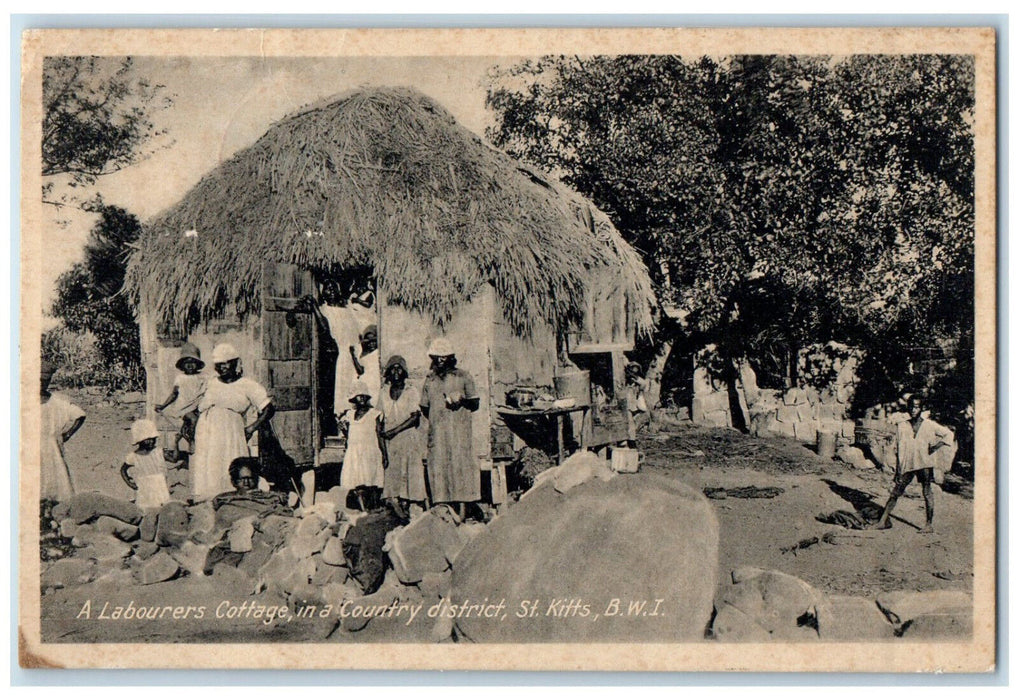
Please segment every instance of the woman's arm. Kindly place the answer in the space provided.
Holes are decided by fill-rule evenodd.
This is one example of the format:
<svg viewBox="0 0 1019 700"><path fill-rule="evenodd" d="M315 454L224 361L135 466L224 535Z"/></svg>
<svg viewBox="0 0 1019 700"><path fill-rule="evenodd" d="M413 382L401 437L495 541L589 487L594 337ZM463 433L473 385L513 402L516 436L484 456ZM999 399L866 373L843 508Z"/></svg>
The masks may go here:
<svg viewBox="0 0 1019 700"><path fill-rule="evenodd" d="M85 420L85 416L79 416L69 428L62 435L63 442L67 442L81 427Z"/></svg>
<svg viewBox="0 0 1019 700"><path fill-rule="evenodd" d="M354 345L349 346L349 351L353 364L356 373L359 377L364 374L365 370L359 361L357 350Z"/></svg>
<svg viewBox="0 0 1019 700"><path fill-rule="evenodd" d="M155 406L155 410L158 412L161 412L178 398L178 387L174 385L169 395L164 402Z"/></svg>
<svg viewBox="0 0 1019 700"><path fill-rule="evenodd" d="M275 413L276 409L273 403L269 402L262 410L260 410L256 419L251 425L245 427L244 431L246 440L250 440L251 438L263 424L270 420Z"/></svg>
<svg viewBox="0 0 1019 700"><path fill-rule="evenodd" d="M125 462L122 465L120 469L120 474L125 483L133 490L137 490L137 485L135 481L131 478L129 474L129 469L133 466Z"/></svg>
<svg viewBox="0 0 1019 700"><path fill-rule="evenodd" d="M387 470L389 465L387 445L386 439L384 438L383 421L382 417L380 414L376 419L376 435L378 444L381 452L384 471Z"/></svg>
<svg viewBox="0 0 1019 700"><path fill-rule="evenodd" d="M397 435L409 429L417 427L420 423L421 415L420 409L419 411L415 411L404 421L390 429L383 431L382 435L385 440L391 440Z"/></svg>

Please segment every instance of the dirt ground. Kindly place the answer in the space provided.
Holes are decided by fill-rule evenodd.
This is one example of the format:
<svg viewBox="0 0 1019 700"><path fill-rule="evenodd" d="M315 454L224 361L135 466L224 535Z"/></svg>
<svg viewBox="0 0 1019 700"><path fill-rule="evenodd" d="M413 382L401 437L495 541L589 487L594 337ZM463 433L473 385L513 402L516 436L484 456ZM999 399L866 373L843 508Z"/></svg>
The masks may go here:
<svg viewBox="0 0 1019 700"><path fill-rule="evenodd" d="M936 488L935 534L919 533L924 518L924 503L914 482L897 507L891 531L859 531L819 522L815 516L839 510L852 511L884 504L891 476L876 469L858 470L837 461L821 459L805 446L786 438L754 438L731 430L702 428L686 422L661 427L640 440L644 471L665 473L700 489L766 488L773 498L726 497L712 501L721 525L720 579L740 565L776 569L801 578L826 593L868 596L887 590L972 590L973 544L973 502L965 493L949 493ZM219 617L215 610L251 599L228 577L187 578L148 586L126 586L123 576L107 576L80 587L46 592L42 598L43 639L56 642L127 641L318 641L330 625L318 620L279 620L267 625L257 619ZM130 450L129 425L143 411L143 403L111 400L81 392L64 392L87 412L87 421L65 448L77 488L102 491L126 499L132 494L118 476L122 457ZM94 619L101 604L147 606L205 605L208 609L204 619L111 622L79 617L86 600L92 602ZM355 637L334 634L330 641L426 641L428 627L373 624ZM263 604L283 605L285 601L259 600Z"/></svg>

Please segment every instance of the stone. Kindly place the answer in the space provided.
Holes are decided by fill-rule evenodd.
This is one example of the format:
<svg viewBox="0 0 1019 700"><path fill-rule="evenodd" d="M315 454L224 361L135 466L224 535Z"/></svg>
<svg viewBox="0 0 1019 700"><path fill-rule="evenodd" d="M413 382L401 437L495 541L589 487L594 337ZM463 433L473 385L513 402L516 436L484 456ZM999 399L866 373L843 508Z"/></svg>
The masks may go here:
<svg viewBox="0 0 1019 700"><path fill-rule="evenodd" d="M143 513L134 503L96 492L87 492L74 495L68 502L68 512L66 516L81 524L95 519L102 515L106 515L131 524L138 524L142 517Z"/></svg>
<svg viewBox="0 0 1019 700"><path fill-rule="evenodd" d="M179 546L188 539L189 529L189 520L187 511L183 503L171 501L160 508L156 522L156 529L154 541L161 546Z"/></svg>
<svg viewBox="0 0 1019 700"><path fill-rule="evenodd" d="M922 615L964 612L972 610L972 596L969 592L960 590L936 590L923 592L913 591L896 591L883 593L877 597L877 605L892 624L900 627L910 621Z"/></svg>
<svg viewBox="0 0 1019 700"><path fill-rule="evenodd" d="M57 560L49 564L42 570L41 583L43 589L50 588L70 588L90 582L97 577L97 567L95 562L86 558L70 557Z"/></svg>
<svg viewBox="0 0 1019 700"><path fill-rule="evenodd" d="M855 422L851 420L844 420L842 424L841 434L844 437L855 439Z"/></svg>
<svg viewBox="0 0 1019 700"><path fill-rule="evenodd" d="M133 555L139 560L143 560L147 559L160 551L160 547L153 542L140 541L133 544Z"/></svg>
<svg viewBox="0 0 1019 700"><path fill-rule="evenodd" d="M538 616L518 618L511 612L505 620L480 617L456 619L456 638L480 642L668 642L701 640L711 616L717 577L719 530L713 507L700 491L661 474L646 472L618 476L609 482L593 479L561 495L547 481L531 489L526 497L493 520L462 549L453 566L449 600L517 601L540 598L545 609L553 599L580 600L590 606L591 616L547 614L544 608ZM627 601L664 599L656 616L606 614L616 598L625 611ZM655 522L668 523L668 527L648 527Z"/></svg>
<svg viewBox="0 0 1019 700"><path fill-rule="evenodd" d="M342 509L345 504L345 500L346 492L337 485L327 491L316 493L316 506L320 503L328 503L335 506L337 510Z"/></svg>
<svg viewBox="0 0 1019 700"><path fill-rule="evenodd" d="M716 608L721 609L722 605L728 604L746 615L769 634L772 640L803 641L818 638L818 620L830 612L822 609L831 606L825 596L805 582L793 576L781 572L758 569L753 567L743 567L731 572L732 584L723 587L718 596Z"/></svg>
<svg viewBox="0 0 1019 700"><path fill-rule="evenodd" d="M128 542L138 538L139 532L139 528L135 525L107 516L100 516L94 524L96 531L106 534L112 535L123 541Z"/></svg>
<svg viewBox="0 0 1019 700"><path fill-rule="evenodd" d="M158 513L154 512L150 512L145 514L139 524L139 536L142 541L153 542L156 536L156 529L158 517Z"/></svg>
<svg viewBox="0 0 1019 700"><path fill-rule="evenodd" d="M794 423L794 434L796 439L812 444L816 442L817 427L815 422L804 422Z"/></svg>
<svg viewBox="0 0 1019 700"><path fill-rule="evenodd" d="M344 566L346 563L343 552L343 541L341 537L337 536L332 536L327 541L322 550L322 556L325 563L334 566Z"/></svg>
<svg viewBox="0 0 1019 700"><path fill-rule="evenodd" d="M959 610L937 613L926 613L918 615L906 623L901 629L901 637L913 640L920 640L946 638L966 638L972 636L973 624L973 615L971 610Z"/></svg>
<svg viewBox="0 0 1019 700"><path fill-rule="evenodd" d="M63 518L59 523L58 530L61 537L70 539L74 538L79 525L73 518Z"/></svg>
<svg viewBox="0 0 1019 700"><path fill-rule="evenodd" d="M189 575L197 578L205 576L204 570L209 551L212 547L205 544L201 544L190 541L186 541L178 548L167 549L167 553L174 558L177 562Z"/></svg>
<svg viewBox="0 0 1019 700"><path fill-rule="evenodd" d="M802 404L808 404L810 403L806 392L802 388L792 387L786 391L783 397L783 403L787 406L796 406Z"/></svg>
<svg viewBox="0 0 1019 700"><path fill-rule="evenodd" d="M814 422L817 418L817 412L811 404L801 404L796 406L797 418L798 422Z"/></svg>
<svg viewBox="0 0 1019 700"><path fill-rule="evenodd" d="M308 559L314 554L322 551L332 535L328 529L323 529L315 535L296 535L289 540L288 547L292 549L297 559Z"/></svg>
<svg viewBox="0 0 1019 700"><path fill-rule="evenodd" d="M186 509L189 521L189 527L188 531L189 537L199 536L205 534L211 533L215 528L215 510L210 501L204 501Z"/></svg>
<svg viewBox="0 0 1019 700"><path fill-rule="evenodd" d="M895 630L873 599L851 596L842 596L834 595L829 597L830 605L819 608L818 633L822 641L866 641L895 638Z"/></svg>
<svg viewBox="0 0 1019 700"><path fill-rule="evenodd" d="M243 553L251 551L253 547L252 540L254 533L254 516L233 522L234 523L227 534L229 542L230 550L237 553Z"/></svg>
<svg viewBox="0 0 1019 700"><path fill-rule="evenodd" d="M81 556L87 557L99 560L118 560L129 556L132 552L131 546L111 535L95 532L89 538L87 545L81 552Z"/></svg>
<svg viewBox="0 0 1019 700"><path fill-rule="evenodd" d="M312 560L314 567L314 573L310 583L317 586L323 586L330 583L341 583L345 581L348 575L348 571L345 566L339 566L327 564L324 560L321 553L313 555Z"/></svg>
<svg viewBox="0 0 1019 700"><path fill-rule="evenodd" d="M289 609L296 614L301 610L307 608L319 608L324 607L326 601L320 588L309 583L295 585L287 597Z"/></svg>
<svg viewBox="0 0 1019 700"><path fill-rule="evenodd" d="M782 406L777 408L775 413L777 422L793 424L799 421L798 409L794 406Z"/></svg>
<svg viewBox="0 0 1019 700"><path fill-rule="evenodd" d="M54 505L51 511L51 516L58 522L70 517L70 501L63 501L65 502L58 503Z"/></svg>
<svg viewBox="0 0 1019 700"><path fill-rule="evenodd" d="M387 606L399 602L401 598L400 591L391 586L385 585L372 594L355 598L349 608L352 612L358 608L369 612L364 615L349 615L341 619L341 626L344 631L351 632L360 631L369 624L373 616L370 612L382 606Z"/></svg>
<svg viewBox="0 0 1019 700"><path fill-rule="evenodd" d="M335 607L340 605L344 600L353 600L361 596L360 590L353 585L346 583L335 582L327 584L322 587L321 595L326 604L330 604Z"/></svg>
<svg viewBox="0 0 1019 700"><path fill-rule="evenodd" d="M411 521L408 525L396 528L387 534L384 549L387 553L399 580L405 584L413 584L420 581L426 572L444 572L449 566L446 554L447 549L459 551L460 540L456 532L457 528L445 506L438 506Z"/></svg>
<svg viewBox="0 0 1019 700"><path fill-rule="evenodd" d="M306 509L304 515L300 520L296 530L296 536L313 538L323 531L330 523L318 513L307 510Z"/></svg>
<svg viewBox="0 0 1019 700"><path fill-rule="evenodd" d="M428 641L434 643L441 643L453 639L454 621L451 617L438 617L433 624L429 633Z"/></svg>
<svg viewBox="0 0 1019 700"><path fill-rule="evenodd" d="M444 598L448 596L449 591L452 579L452 570L448 570L441 572L428 572L424 574L420 582L417 584L423 598L427 599Z"/></svg>
<svg viewBox="0 0 1019 700"><path fill-rule="evenodd" d="M166 552L159 552L134 567L134 580L141 585L148 585L169 580L177 576L180 570L178 562Z"/></svg>
<svg viewBox="0 0 1019 700"><path fill-rule="evenodd" d="M725 642L764 642L771 641L771 634L752 618L731 605L722 603L715 614L711 628L712 636L716 641Z"/></svg>
<svg viewBox="0 0 1019 700"><path fill-rule="evenodd" d="M842 461L856 468L863 469L869 469L874 468L874 464L868 460L860 448L848 446L840 446L836 453L836 457Z"/></svg>

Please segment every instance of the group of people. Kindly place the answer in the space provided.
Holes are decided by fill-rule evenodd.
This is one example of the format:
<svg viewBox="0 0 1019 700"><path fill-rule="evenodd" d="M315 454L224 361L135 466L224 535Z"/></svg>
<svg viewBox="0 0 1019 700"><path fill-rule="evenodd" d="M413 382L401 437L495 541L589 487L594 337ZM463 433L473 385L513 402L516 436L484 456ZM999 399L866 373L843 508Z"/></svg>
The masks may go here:
<svg viewBox="0 0 1019 700"><path fill-rule="evenodd" d="M407 360L396 354L379 364L377 328L370 322L358 332L359 343L337 357L335 409L338 431L346 436L346 449L338 480L341 490L376 489L399 510L447 502L465 512L465 504L480 500L480 478L472 443L472 415L480 403L472 377L457 366L456 354L448 340L438 337L428 348L432 368L420 390L410 384ZM251 457L250 439L274 417L275 409L270 393L256 380L244 375L239 353L231 343L221 343L212 350L213 376L203 373L205 364L197 347L188 342L182 347L171 392L154 410L181 423L168 453L183 457L190 474L190 497L196 501L209 500L236 487L229 475L233 462ZM85 413L66 400L47 391L55 367L43 368L43 497L64 500L75 493L62 447L81 426ZM167 481L168 465L159 442L160 432L153 420L139 419L131 426L132 451L124 458L120 473L141 507L158 507L171 499ZM325 309L326 322L337 325L351 320ZM421 426L427 421L427 442Z"/></svg>

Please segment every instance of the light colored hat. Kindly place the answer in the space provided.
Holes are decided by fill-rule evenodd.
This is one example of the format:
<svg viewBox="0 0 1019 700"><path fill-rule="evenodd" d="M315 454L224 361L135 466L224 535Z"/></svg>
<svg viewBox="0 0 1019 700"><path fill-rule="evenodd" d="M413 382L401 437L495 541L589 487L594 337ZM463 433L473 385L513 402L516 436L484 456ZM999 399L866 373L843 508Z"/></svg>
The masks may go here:
<svg viewBox="0 0 1019 700"><path fill-rule="evenodd" d="M451 344L446 338L436 338L431 343L428 349L427 354L431 357L440 357L453 356L455 353Z"/></svg>
<svg viewBox="0 0 1019 700"><path fill-rule="evenodd" d="M133 422L131 429L131 434L132 444L137 444L147 439L159 437L159 432L156 425L153 421L146 419L140 419Z"/></svg>
<svg viewBox="0 0 1019 700"><path fill-rule="evenodd" d="M185 343L181 348L180 356L175 366L179 369L183 369L182 366L185 360L190 359L195 361L198 363L199 369L202 369L205 365L204 361L202 361L200 351L198 347L191 343Z"/></svg>
<svg viewBox="0 0 1019 700"><path fill-rule="evenodd" d="M239 359L240 355L231 343L222 343L215 346L212 353L212 362L215 364L230 361L228 360Z"/></svg>
<svg viewBox="0 0 1019 700"><path fill-rule="evenodd" d="M354 383L348 393L348 400L352 400L354 397L362 395L371 397L371 393L366 383L361 380L354 381Z"/></svg>
<svg viewBox="0 0 1019 700"><path fill-rule="evenodd" d="M377 326L375 324L371 324L366 326L360 334L360 336L363 340L363 338L370 334L377 338L378 336Z"/></svg>

